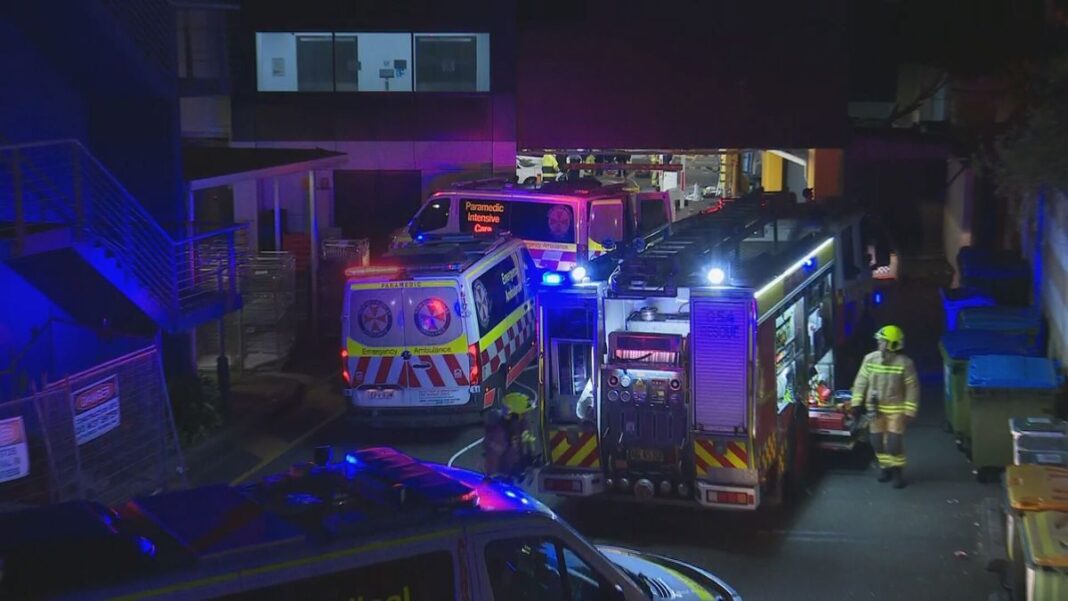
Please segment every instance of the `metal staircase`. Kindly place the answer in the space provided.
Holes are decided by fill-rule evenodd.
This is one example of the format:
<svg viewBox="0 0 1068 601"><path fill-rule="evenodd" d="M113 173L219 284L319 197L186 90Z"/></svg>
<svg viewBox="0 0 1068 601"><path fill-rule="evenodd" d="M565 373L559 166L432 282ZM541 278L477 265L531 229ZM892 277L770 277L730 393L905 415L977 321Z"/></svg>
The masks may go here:
<svg viewBox="0 0 1068 601"><path fill-rule="evenodd" d="M239 266L245 261L245 224L188 235L179 239L166 231L121 184L77 140L62 140L0 147L0 259L13 260L61 248L70 248L164 329L171 332L184 331L241 307L238 281Z"/></svg>

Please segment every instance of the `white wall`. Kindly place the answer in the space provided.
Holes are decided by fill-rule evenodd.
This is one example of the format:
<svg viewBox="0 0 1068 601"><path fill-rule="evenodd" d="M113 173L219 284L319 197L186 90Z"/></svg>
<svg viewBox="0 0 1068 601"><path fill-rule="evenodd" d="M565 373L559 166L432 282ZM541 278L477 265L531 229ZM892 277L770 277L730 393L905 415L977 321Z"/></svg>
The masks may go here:
<svg viewBox="0 0 1068 601"><path fill-rule="evenodd" d="M395 59L404 59L407 63L407 67L401 76L388 80L389 92L412 92L413 64L411 53L412 42L411 33L357 33L357 49L360 66L358 81L359 91L386 91L386 80L380 77L380 69L393 69Z"/></svg>
<svg viewBox="0 0 1068 601"><path fill-rule="evenodd" d="M261 91L296 91L298 87L297 78L296 45L296 36L292 33L261 33L256 33L257 89ZM277 59L282 61L282 71L279 75L274 72L274 65Z"/></svg>
<svg viewBox="0 0 1068 601"><path fill-rule="evenodd" d="M947 189L943 220L943 249L947 260L954 269L954 286L959 285L959 275L956 260L960 247L971 244L971 217L974 192L974 172L970 167L961 172L962 164L961 159L948 159L947 164L947 181L953 180Z"/></svg>

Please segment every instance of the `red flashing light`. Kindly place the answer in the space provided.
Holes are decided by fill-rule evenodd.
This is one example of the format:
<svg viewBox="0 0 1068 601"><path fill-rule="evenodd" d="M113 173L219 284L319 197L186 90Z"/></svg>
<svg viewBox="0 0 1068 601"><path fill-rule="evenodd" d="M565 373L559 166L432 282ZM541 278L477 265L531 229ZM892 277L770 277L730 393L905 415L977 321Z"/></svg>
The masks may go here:
<svg viewBox="0 0 1068 601"><path fill-rule="evenodd" d="M342 371L342 375L346 383L351 385L352 382L351 377L347 369L343 369Z"/></svg>
<svg viewBox="0 0 1068 601"><path fill-rule="evenodd" d="M346 359L349 355L347 349L341 349L340 351L340 355L342 359Z"/></svg>
<svg viewBox="0 0 1068 601"><path fill-rule="evenodd" d="M479 348L477 342L469 345L468 349L469 367L469 384L473 386L480 384Z"/></svg>

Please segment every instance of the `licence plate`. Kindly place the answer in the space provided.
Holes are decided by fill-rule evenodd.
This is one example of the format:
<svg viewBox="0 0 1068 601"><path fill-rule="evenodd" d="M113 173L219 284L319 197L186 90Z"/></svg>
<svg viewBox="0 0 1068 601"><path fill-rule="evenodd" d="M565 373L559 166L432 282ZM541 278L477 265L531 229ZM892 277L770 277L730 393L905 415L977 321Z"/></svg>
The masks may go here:
<svg viewBox="0 0 1068 601"><path fill-rule="evenodd" d="M662 462L664 457L663 451L659 449L647 449L633 448L628 450L628 458L634 461L657 462Z"/></svg>
<svg viewBox="0 0 1068 601"><path fill-rule="evenodd" d="M393 389L377 389L367 391L367 398L371 400L393 400L396 391Z"/></svg>

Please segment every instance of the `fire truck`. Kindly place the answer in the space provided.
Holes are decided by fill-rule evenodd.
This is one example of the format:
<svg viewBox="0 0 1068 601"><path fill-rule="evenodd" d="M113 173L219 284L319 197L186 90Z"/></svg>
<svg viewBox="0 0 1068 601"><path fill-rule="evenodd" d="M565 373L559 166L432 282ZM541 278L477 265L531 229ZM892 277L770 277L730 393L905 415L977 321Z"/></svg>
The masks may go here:
<svg viewBox="0 0 1068 601"><path fill-rule="evenodd" d="M784 489L801 478L807 468L810 428L819 443L849 449L858 437L858 428L835 405L836 346L854 324L839 319L848 299L862 303L865 290L870 290L870 271L864 274L858 214L803 211L764 195L717 204L704 213L673 224L671 232L655 245L634 244L570 272L570 277L547 273L535 304L546 465L538 474L538 487L541 492L749 510L781 501Z"/></svg>

